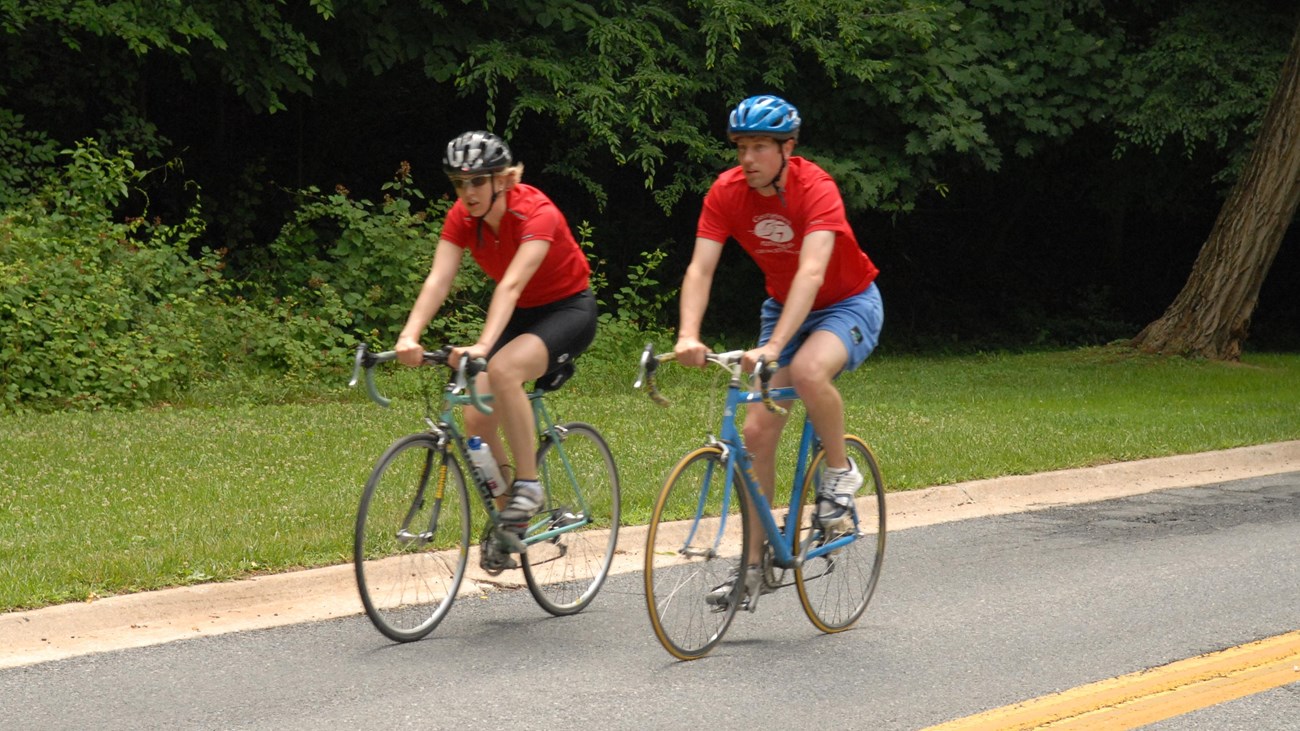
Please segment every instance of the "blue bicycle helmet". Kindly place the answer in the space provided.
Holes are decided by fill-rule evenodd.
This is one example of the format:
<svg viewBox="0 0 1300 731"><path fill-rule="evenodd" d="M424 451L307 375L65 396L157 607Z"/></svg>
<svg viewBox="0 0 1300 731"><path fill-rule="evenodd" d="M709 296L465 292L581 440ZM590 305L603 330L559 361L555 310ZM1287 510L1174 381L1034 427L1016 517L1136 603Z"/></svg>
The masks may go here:
<svg viewBox="0 0 1300 731"><path fill-rule="evenodd" d="M728 129L729 136L765 136L780 140L797 138L801 121L797 108L779 97L771 95L759 95L745 99L737 105L730 115Z"/></svg>
<svg viewBox="0 0 1300 731"><path fill-rule="evenodd" d="M499 172L510 166L513 160L510 150L504 141L497 135L484 131L472 131L464 133L453 139L447 144L442 161L444 169L448 174L483 173Z"/></svg>

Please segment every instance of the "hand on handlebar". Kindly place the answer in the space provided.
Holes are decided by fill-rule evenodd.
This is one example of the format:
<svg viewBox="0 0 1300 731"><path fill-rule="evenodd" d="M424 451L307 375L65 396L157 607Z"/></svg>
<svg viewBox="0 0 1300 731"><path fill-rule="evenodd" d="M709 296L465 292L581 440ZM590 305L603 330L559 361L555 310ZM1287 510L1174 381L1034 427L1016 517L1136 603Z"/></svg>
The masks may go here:
<svg viewBox="0 0 1300 731"><path fill-rule="evenodd" d="M760 361L770 367L778 362L781 348L768 344L746 351L743 355L741 361L741 369L743 374L756 374Z"/></svg>
<svg viewBox="0 0 1300 731"><path fill-rule="evenodd" d="M710 352L708 347L697 338L681 337L676 342L674 349L676 360L679 364L692 367L703 367L706 363L706 355Z"/></svg>
<svg viewBox="0 0 1300 731"><path fill-rule="evenodd" d="M448 362L453 367L459 368L463 358L467 363L476 359L482 359L485 363L489 350L487 347L475 342L475 345L460 347L452 347L449 355Z"/></svg>
<svg viewBox="0 0 1300 731"><path fill-rule="evenodd" d="M399 337L394 347L397 359L401 363L408 366L418 366L422 364L423 360L424 349L416 338L404 335Z"/></svg>
<svg viewBox="0 0 1300 731"><path fill-rule="evenodd" d="M464 356L454 365L453 348L445 346L438 351L428 352L418 348L415 366L427 363L450 367L454 373L455 391L468 390L470 395L469 402L482 413L489 414L493 411L484 397L477 393L475 376L486 370L486 361L480 357L475 358L472 351L473 347L460 349ZM371 353L364 343L359 343L355 353L353 375L348 385L352 388L364 377L369 397L381 406L388 406L391 401L379 393L374 384L374 368L379 364L396 360L403 362L397 349L379 353Z"/></svg>

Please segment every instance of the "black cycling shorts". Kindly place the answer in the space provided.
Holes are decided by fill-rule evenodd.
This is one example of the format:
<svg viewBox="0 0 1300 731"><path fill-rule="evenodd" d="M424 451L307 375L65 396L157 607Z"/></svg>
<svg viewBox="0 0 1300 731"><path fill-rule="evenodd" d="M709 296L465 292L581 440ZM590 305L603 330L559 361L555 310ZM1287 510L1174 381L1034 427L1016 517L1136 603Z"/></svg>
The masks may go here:
<svg viewBox="0 0 1300 731"><path fill-rule="evenodd" d="M539 337L547 348L548 356L547 375L575 359L590 346L596 334L598 310L593 292L588 289L568 297L545 305L527 308L516 308L504 331L497 341L489 355L489 360L503 346L522 334L530 333Z"/></svg>

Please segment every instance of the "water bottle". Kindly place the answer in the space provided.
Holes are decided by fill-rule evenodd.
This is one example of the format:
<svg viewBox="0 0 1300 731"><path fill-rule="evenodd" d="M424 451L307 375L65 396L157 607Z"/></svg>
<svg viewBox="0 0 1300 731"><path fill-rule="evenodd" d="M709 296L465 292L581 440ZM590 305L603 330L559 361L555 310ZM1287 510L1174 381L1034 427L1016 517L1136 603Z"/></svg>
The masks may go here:
<svg viewBox="0 0 1300 731"><path fill-rule="evenodd" d="M505 493L506 487L499 467L490 449L479 436L471 436L468 441L469 454L472 462L484 477L493 496L498 497Z"/></svg>

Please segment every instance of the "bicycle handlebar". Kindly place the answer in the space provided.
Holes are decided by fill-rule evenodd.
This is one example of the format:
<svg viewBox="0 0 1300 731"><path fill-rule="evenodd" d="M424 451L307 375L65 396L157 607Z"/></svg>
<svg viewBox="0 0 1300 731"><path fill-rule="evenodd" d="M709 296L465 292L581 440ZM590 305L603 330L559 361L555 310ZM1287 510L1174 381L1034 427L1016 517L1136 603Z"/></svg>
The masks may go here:
<svg viewBox="0 0 1300 731"><path fill-rule="evenodd" d="M485 399L476 391L476 376L487 368L486 360L482 358L469 359L463 357L457 366L450 366L451 346L446 346L436 351L425 351L422 355L422 362L427 365L445 365L456 373L453 390L454 394L468 389L471 404L486 415L492 413L492 407L488 406ZM363 373L368 394L372 401L383 407L388 407L392 401L380 394L374 382L374 367L379 364L395 360L397 356L396 351L371 352L365 343L359 343L356 350L353 374L347 386L355 387Z"/></svg>
<svg viewBox="0 0 1300 731"><path fill-rule="evenodd" d="M655 354L653 343L648 343L641 355L637 379L632 388L640 389L644 383L652 400L662 406L671 406L670 402L658 391L655 377L659 364L677 360L676 352ZM759 386L762 402L770 412L783 415L789 411L771 399L770 390L771 379L780 366L776 363L760 359L750 377L752 384L756 378ZM705 356L706 362L713 363L727 371L735 381L739 381L742 375L741 360L746 351L734 350L721 353L708 352Z"/></svg>

